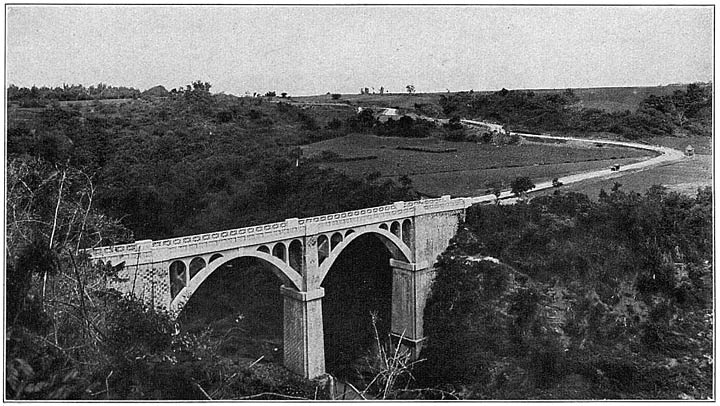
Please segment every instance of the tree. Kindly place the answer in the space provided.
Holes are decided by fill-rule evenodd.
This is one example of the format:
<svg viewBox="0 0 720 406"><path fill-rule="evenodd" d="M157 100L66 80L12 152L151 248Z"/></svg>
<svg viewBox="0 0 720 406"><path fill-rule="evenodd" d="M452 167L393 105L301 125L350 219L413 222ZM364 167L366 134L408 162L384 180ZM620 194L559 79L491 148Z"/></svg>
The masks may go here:
<svg viewBox="0 0 720 406"><path fill-rule="evenodd" d="M414 85L411 84L406 86L406 89L409 94L411 94L415 93L415 89Z"/></svg>
<svg viewBox="0 0 720 406"><path fill-rule="evenodd" d="M209 93L210 89L212 85L211 84L207 82L203 82L199 80L192 83L193 92L194 91L202 93Z"/></svg>
<svg viewBox="0 0 720 406"><path fill-rule="evenodd" d="M520 197L524 195L528 191L535 188L535 185L530 178L526 177L517 177L510 183L511 191L515 196Z"/></svg>

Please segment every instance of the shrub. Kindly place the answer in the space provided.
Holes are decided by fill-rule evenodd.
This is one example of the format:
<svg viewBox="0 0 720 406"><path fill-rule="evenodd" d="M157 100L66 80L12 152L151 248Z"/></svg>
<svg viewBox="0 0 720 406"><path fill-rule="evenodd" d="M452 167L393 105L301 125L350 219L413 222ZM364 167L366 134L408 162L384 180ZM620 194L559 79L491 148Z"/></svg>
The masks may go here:
<svg viewBox="0 0 720 406"><path fill-rule="evenodd" d="M463 389L467 398L490 399L584 398L695 399L713 396L710 375L712 347L711 297L707 290L712 272L708 261L713 250L703 242L712 225L709 211L702 215L706 220L696 217L708 203L705 189L694 200L653 186L645 195L625 193L616 188L596 203L577 193L538 197L527 204L510 206L477 206L467 209L466 220L437 264L437 275L425 309L424 328L428 339L422 355L428 359L415 375L421 382ZM514 267L480 259L488 254ZM513 278L505 285L491 281L502 281L502 274Z"/></svg>
<svg viewBox="0 0 720 406"><path fill-rule="evenodd" d="M522 196L528 191L536 187L530 178L526 177L516 177L510 184L511 192L518 197Z"/></svg>

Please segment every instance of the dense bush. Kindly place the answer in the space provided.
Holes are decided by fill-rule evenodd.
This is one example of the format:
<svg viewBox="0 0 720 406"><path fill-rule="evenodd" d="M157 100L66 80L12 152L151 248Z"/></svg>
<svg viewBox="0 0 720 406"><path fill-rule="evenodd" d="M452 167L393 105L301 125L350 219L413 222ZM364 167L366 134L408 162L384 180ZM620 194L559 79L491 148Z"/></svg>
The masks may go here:
<svg viewBox="0 0 720 406"><path fill-rule="evenodd" d="M637 111L607 112L598 109L580 108L573 105L577 100L572 91L568 90L562 93L538 94L531 91L514 91L503 89L495 93L483 94L468 92L448 96L441 95L439 102L444 114L455 116L459 115L471 118L478 117L482 119L503 123L515 130L521 131L588 132L612 132L631 139L689 133L703 135L711 135L711 122L709 114L712 104L712 87L695 84L689 84L686 90L678 90L668 96L650 96L641 103Z"/></svg>
<svg viewBox="0 0 720 406"><path fill-rule="evenodd" d="M140 96L140 91L136 89L132 88L108 86L107 84L100 83L97 85L93 85L88 88L81 85L71 85L65 84L61 87L52 88L46 87L39 88L35 86L28 88L9 85L7 92L7 99L12 102L14 101L19 102L25 107L44 107L51 101L86 100L109 99L133 99Z"/></svg>
<svg viewBox="0 0 720 406"><path fill-rule="evenodd" d="M172 236L205 232L388 203L389 199L410 200L415 197L411 189L393 182L350 178L328 169L319 169L315 163L301 159L295 152L300 144L348 134L354 123L364 128L368 123L348 112L319 112L314 109L305 110L285 103L273 104L257 99L248 100L209 93L210 84L197 81L185 89L173 89L168 98L141 100L122 105L101 104L76 108L57 106L36 113L30 121L10 119L8 134L8 152L11 158L31 156L53 165L67 163L92 175L95 191L93 202L99 210L122 220L123 225L132 230L136 238L166 238ZM356 121L341 125L351 116ZM370 113L370 123L376 122Z"/></svg>
<svg viewBox="0 0 720 406"><path fill-rule="evenodd" d="M465 393L467 398L516 399L545 398L653 398L657 399L704 398L712 397L712 310L712 194L709 188L700 191L694 199L653 186L646 194L624 193L618 187L595 203L583 195L571 193L535 198L527 204L510 206L472 206L448 250L439 258L438 272L425 312L425 331L429 338L421 356L428 358L415 374L422 383Z"/></svg>
<svg viewBox="0 0 720 406"><path fill-rule="evenodd" d="M80 250L85 247L123 241L131 237L130 231L101 214L93 207L94 185L83 172L64 166L52 166L34 158L17 158L8 163L7 203L9 210L6 246L7 284L6 331L6 391L9 399L76 399L95 400L122 399L205 399L209 396L231 398L256 395L258 389L281 394L264 396L270 398L285 395L312 398L315 386L278 367L230 364L215 351L216 345L206 333L180 334L169 316L130 296L124 296L108 287L108 282L117 281L117 268L90 264Z"/></svg>

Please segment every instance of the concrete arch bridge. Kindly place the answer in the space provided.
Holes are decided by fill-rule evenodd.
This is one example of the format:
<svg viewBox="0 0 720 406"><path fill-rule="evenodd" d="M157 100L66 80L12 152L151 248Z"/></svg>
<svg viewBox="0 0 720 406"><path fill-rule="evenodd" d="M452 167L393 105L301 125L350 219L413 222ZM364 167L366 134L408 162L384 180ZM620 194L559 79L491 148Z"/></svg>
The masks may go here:
<svg viewBox="0 0 720 406"><path fill-rule="evenodd" d="M433 265L437 257L447 246L470 203L470 199L443 197L442 198L405 202L302 219L294 218L275 223L155 241L145 240L129 244L103 247L87 250L92 259L121 268L119 272L121 279L115 286L119 291L130 292L158 309L166 309L176 316L207 277L228 261L242 257L255 257L267 263L282 282L281 292L284 297L284 364L291 370L310 379L325 373L322 303L324 292L321 284L336 259L353 240L368 233L376 236L387 248L391 255L390 264L393 273L391 331L393 335L403 338L408 346L418 351L424 338L422 324L424 306L434 275Z"/></svg>

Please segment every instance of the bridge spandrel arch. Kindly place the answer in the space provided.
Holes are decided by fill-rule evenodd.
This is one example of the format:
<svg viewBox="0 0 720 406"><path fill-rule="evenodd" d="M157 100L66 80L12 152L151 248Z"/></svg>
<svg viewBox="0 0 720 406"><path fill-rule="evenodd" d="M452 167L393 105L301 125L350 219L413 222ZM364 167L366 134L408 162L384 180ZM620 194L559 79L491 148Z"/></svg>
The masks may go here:
<svg viewBox="0 0 720 406"><path fill-rule="evenodd" d="M230 254L226 254L212 262L199 271L175 297L171 297L171 302L169 308L172 314L177 316L195 292L210 275L216 270L227 263L235 259L246 257L257 258L270 265L271 270L281 281L285 286L291 287L297 290L301 290L302 282L302 276L287 264L278 258L262 251L252 250L242 250L242 251Z"/></svg>
<svg viewBox="0 0 720 406"><path fill-rule="evenodd" d="M346 247L352 243L355 239L368 234L375 235L388 249L392 258L396 260L407 262L412 261L413 257L411 250L402 240L384 228L376 227L356 231L347 235L330 253L330 254L322 263L319 268L318 274L318 278L312 281L308 280L308 290L311 286L320 287L331 267Z"/></svg>

